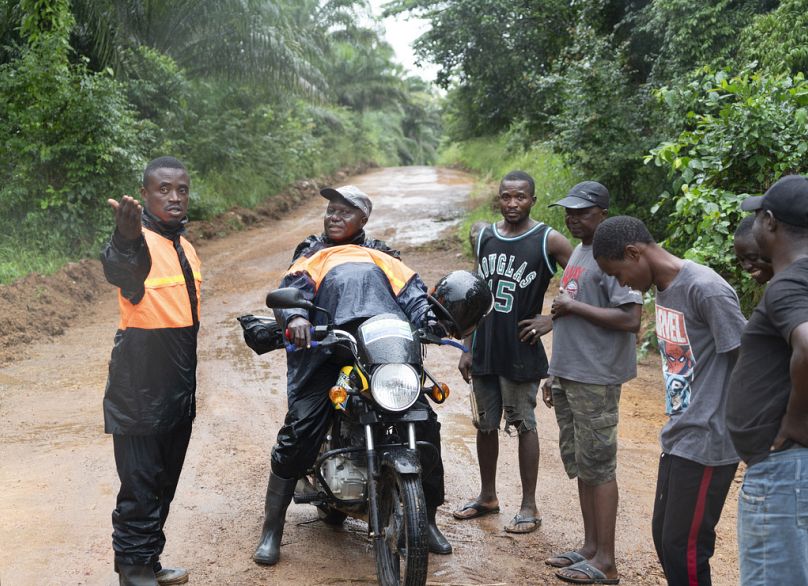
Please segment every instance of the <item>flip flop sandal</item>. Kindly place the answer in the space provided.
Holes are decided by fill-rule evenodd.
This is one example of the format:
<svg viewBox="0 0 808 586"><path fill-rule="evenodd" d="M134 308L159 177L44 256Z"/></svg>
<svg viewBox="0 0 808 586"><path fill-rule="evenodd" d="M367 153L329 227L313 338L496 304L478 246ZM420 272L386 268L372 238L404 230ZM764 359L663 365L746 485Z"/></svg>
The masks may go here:
<svg viewBox="0 0 808 586"><path fill-rule="evenodd" d="M453 518L460 520L466 520L500 512L499 506L491 507L487 507L475 501L473 501L464 505L461 509L452 512ZM463 513L470 510L474 512L469 515L463 515Z"/></svg>
<svg viewBox="0 0 808 586"><path fill-rule="evenodd" d="M544 561L546 565L557 568L565 568L582 561L586 561L585 557L576 551L572 550L554 556ZM555 559L562 559L568 562L560 564L550 562Z"/></svg>
<svg viewBox="0 0 808 586"><path fill-rule="evenodd" d="M561 571L555 573L556 577L569 583L578 584L592 584L615 585L619 584L621 578L607 578L605 574L597 568L592 565L587 561L581 561L565 568ZM577 571L586 577L572 577L564 574L563 571L568 571L570 570Z"/></svg>
<svg viewBox="0 0 808 586"><path fill-rule="evenodd" d="M504 530L509 533L520 534L530 533L536 530L541 524L541 518L533 516L523 516L517 513L512 520L510 524L504 527Z"/></svg>

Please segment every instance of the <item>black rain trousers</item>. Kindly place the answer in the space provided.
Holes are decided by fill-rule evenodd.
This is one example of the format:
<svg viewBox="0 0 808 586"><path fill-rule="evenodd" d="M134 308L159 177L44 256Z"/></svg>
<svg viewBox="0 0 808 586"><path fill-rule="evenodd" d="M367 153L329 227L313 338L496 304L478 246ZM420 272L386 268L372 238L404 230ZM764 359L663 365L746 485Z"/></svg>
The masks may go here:
<svg viewBox="0 0 808 586"><path fill-rule="evenodd" d="M112 434L116 466L121 485L112 519L113 530L112 537L116 564L135 565L154 565L158 562L166 541L163 530L180 476L191 434L192 424L189 420L166 433L149 435L124 435Z"/></svg>

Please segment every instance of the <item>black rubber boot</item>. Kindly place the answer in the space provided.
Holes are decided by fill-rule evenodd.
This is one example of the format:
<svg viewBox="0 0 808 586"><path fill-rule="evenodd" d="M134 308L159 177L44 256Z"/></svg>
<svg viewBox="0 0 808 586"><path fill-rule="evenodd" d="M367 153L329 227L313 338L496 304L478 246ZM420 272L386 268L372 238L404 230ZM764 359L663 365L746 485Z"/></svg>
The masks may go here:
<svg viewBox="0 0 808 586"><path fill-rule="evenodd" d="M160 566L159 568L155 568L155 576L159 585L160 586L174 586L187 583L189 580L189 575L186 569L180 568L167 568Z"/></svg>
<svg viewBox="0 0 808 586"><path fill-rule="evenodd" d="M257 563L264 565L275 565L279 559L281 541L284 527L286 510L292 499L297 479L285 479L270 472L265 503L265 517L260 541L252 559Z"/></svg>
<svg viewBox="0 0 808 586"><path fill-rule="evenodd" d="M116 570L119 575L119 582L120 586L159 586L152 565L129 565L117 563Z"/></svg>
<svg viewBox="0 0 808 586"><path fill-rule="evenodd" d="M427 507L428 527L428 549L430 553L445 555L452 553L452 546L438 528L436 524L436 508Z"/></svg>

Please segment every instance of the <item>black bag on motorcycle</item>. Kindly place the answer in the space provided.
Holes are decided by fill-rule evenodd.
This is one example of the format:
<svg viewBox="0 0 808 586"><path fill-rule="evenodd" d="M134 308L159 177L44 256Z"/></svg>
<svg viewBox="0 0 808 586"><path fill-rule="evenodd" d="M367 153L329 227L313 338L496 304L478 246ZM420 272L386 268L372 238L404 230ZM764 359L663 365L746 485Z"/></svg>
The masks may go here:
<svg viewBox="0 0 808 586"><path fill-rule="evenodd" d="M243 330L243 334L245 342L256 354L260 355L275 350L284 348L285 342L282 328L278 324L274 319L267 317L257 316L249 314L237 318Z"/></svg>

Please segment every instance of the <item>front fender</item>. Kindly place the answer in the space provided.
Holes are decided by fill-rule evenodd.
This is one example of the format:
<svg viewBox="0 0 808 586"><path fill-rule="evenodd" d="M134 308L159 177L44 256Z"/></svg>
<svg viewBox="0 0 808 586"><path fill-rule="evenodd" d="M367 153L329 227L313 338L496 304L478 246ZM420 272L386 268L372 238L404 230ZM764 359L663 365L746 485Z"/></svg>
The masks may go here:
<svg viewBox="0 0 808 586"><path fill-rule="evenodd" d="M409 448L395 448L384 452L381 459L381 468L388 467L393 469L401 475L420 475L422 470L419 457L417 451L410 450Z"/></svg>

